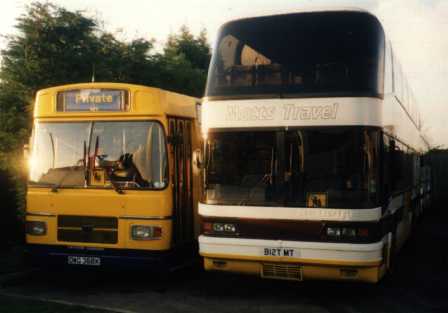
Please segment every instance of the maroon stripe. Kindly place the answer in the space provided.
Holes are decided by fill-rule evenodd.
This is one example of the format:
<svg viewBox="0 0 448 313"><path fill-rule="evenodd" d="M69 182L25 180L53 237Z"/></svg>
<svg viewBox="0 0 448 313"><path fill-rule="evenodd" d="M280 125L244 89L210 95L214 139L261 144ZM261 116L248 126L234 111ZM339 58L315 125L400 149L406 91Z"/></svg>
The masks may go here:
<svg viewBox="0 0 448 313"><path fill-rule="evenodd" d="M380 223L352 222L336 222L314 221L267 220L263 219L228 218L211 217L202 217L202 225L207 222L212 223L231 223L236 225L237 230L237 234L226 234L207 231L202 226L202 233L206 235L225 237L235 237L253 239L282 240L303 241L330 242L360 242L358 243L375 242L380 240ZM369 237L346 239L348 238L338 239L326 237L326 226L339 227L369 228Z"/></svg>

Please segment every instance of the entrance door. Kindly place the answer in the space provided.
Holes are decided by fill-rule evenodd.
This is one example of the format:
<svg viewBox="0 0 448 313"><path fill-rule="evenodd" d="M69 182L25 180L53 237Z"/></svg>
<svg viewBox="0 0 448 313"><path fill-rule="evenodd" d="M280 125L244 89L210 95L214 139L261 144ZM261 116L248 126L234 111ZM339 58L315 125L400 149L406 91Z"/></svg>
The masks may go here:
<svg viewBox="0 0 448 313"><path fill-rule="evenodd" d="M170 150L173 163L173 171L172 175L173 187L173 198L174 210L173 219L174 223L173 228L173 241L175 245L193 242L194 232L192 179L192 164L191 160L192 150L192 124L191 120L178 118L169 118L169 124Z"/></svg>

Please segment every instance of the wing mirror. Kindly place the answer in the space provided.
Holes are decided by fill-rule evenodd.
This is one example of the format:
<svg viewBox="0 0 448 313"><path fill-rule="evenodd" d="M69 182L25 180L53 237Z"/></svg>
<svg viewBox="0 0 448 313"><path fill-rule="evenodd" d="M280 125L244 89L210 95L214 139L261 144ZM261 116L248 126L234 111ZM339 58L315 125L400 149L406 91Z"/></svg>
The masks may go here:
<svg viewBox="0 0 448 313"><path fill-rule="evenodd" d="M192 160L193 158L193 165L194 165L196 169L200 170L204 169L205 166L204 165L203 154L200 148L193 150Z"/></svg>

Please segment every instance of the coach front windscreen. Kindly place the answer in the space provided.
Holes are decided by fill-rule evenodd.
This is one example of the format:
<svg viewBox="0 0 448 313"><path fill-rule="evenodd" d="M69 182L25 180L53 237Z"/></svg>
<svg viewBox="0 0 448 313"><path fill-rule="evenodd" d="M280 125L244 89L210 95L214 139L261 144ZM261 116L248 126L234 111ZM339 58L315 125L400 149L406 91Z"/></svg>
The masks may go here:
<svg viewBox="0 0 448 313"><path fill-rule="evenodd" d="M380 132L377 128L363 127L339 127L296 128L252 131L226 130L209 132L206 142L206 161L204 197L203 201L208 204L289 207L369 208L377 207L379 203L379 169Z"/></svg>
<svg viewBox="0 0 448 313"><path fill-rule="evenodd" d="M368 96L375 97L381 96L383 92L384 34L381 26L377 19L367 12L334 12L303 13L262 17L239 20L226 24L221 28L210 67L206 92L208 98L249 98L255 96L261 98L284 97Z"/></svg>

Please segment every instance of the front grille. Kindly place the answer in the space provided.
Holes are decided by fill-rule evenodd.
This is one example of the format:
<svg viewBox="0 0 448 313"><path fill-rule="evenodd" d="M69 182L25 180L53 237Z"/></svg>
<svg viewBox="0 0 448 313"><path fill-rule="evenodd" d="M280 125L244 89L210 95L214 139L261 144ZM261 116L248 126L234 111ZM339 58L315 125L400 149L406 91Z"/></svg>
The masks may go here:
<svg viewBox="0 0 448 313"><path fill-rule="evenodd" d="M302 281L302 271L300 266L295 264L272 264L266 263L268 264L263 264L262 273L262 277L265 278L278 279L291 280Z"/></svg>
<svg viewBox="0 0 448 313"><path fill-rule="evenodd" d="M118 220L114 217L103 217L81 216L74 216L62 215L58 217L58 231L57 233L58 241L71 242L94 243L99 243L114 244L118 242Z"/></svg>
<svg viewBox="0 0 448 313"><path fill-rule="evenodd" d="M118 228L118 222L117 218L113 217L106 217L84 216L60 215L58 217L58 227L81 227L85 225L93 225L97 228L101 228L116 229Z"/></svg>

